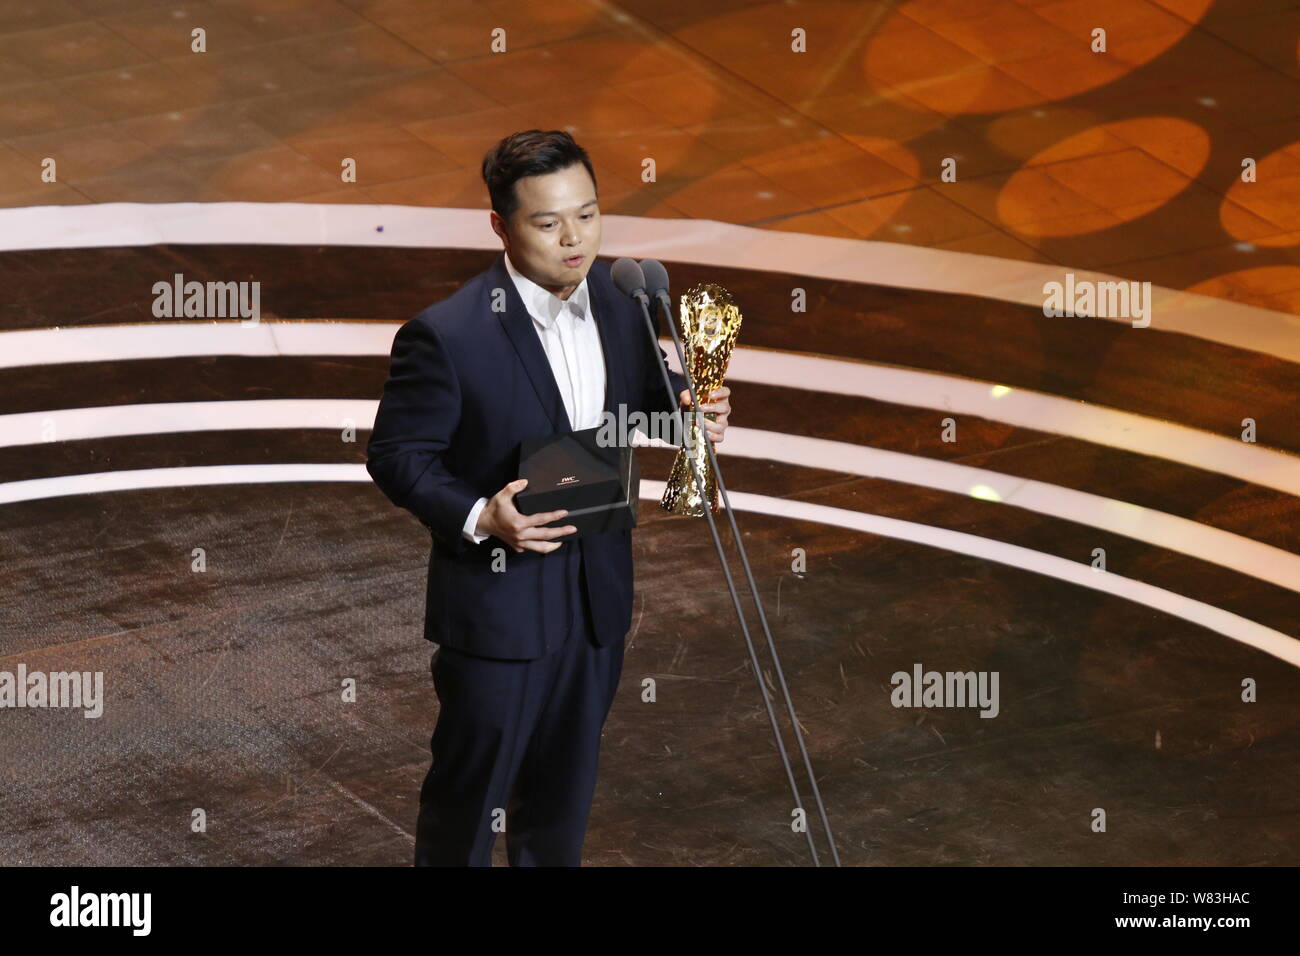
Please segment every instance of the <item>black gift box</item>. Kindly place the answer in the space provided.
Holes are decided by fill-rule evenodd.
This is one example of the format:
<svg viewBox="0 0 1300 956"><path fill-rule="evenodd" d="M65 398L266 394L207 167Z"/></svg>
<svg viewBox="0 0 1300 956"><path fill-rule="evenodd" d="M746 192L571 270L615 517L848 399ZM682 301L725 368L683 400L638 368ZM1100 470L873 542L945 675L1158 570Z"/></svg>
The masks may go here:
<svg viewBox="0 0 1300 956"><path fill-rule="evenodd" d="M573 432L523 440L519 449L518 476L529 480L526 488L515 495L515 506L521 514L529 515L566 508L570 514L543 527L573 526L578 530L553 540L566 541L585 536L636 527L639 492L639 469L633 448L627 445L603 447L596 442L600 428L596 427Z"/></svg>

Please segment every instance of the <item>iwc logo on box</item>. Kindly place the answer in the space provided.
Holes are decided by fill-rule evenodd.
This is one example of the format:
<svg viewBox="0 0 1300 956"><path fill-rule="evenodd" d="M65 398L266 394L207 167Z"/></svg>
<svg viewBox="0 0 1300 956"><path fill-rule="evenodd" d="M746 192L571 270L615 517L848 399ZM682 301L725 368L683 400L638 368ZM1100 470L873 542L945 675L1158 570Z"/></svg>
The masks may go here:
<svg viewBox="0 0 1300 956"><path fill-rule="evenodd" d="M607 446L598 442L599 427L527 439L520 444L518 476L529 479L529 486L515 496L517 510L526 515L562 509L569 513L546 527L574 526L577 531L558 540L565 541L588 535L619 531L636 526L639 501L639 470L633 448L629 445Z"/></svg>

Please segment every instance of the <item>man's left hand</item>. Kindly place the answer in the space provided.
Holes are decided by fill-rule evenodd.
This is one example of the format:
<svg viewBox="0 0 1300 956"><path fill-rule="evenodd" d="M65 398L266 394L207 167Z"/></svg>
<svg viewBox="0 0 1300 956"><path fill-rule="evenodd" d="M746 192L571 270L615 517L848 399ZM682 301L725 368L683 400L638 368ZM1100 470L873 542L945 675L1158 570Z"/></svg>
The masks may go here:
<svg viewBox="0 0 1300 956"><path fill-rule="evenodd" d="M727 425L731 406L729 401L730 389L724 386L710 392L705 402L701 404L700 410L705 413L715 413L716 420L703 419L705 429L710 441L716 444L722 442ZM691 409L690 389L684 389L679 394L679 400L682 408Z"/></svg>

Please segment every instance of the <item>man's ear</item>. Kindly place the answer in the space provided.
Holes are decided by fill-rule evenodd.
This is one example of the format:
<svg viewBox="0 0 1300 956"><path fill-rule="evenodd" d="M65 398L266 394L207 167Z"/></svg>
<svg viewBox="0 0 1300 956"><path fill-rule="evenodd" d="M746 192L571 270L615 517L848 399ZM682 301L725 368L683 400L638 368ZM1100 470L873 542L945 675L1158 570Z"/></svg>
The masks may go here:
<svg viewBox="0 0 1300 956"><path fill-rule="evenodd" d="M506 252L509 252L509 234L505 222L495 210L490 210L489 213L490 226L502 241Z"/></svg>

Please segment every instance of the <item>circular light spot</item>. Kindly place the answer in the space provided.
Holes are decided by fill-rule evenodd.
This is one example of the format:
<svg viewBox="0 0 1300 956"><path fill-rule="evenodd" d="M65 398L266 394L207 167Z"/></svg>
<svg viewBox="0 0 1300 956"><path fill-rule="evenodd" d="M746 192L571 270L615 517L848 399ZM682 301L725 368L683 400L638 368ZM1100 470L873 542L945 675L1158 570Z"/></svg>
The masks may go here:
<svg viewBox="0 0 1300 956"><path fill-rule="evenodd" d="M1225 230L1236 239L1247 240L1256 246L1285 247L1300 244L1300 141L1275 151L1260 159L1256 157L1242 157L1256 159L1253 182L1242 181L1240 172L1220 205L1220 220Z"/></svg>
<svg viewBox="0 0 1300 956"><path fill-rule="evenodd" d="M1160 207L1180 193L1204 167L1211 146L1203 129L1185 120L1171 117L1146 117L1098 125L1061 140L1027 160L1024 167L1010 177L996 198L996 215L1003 224L1023 234L1041 237L1079 235L1106 229L1136 219Z"/></svg>
<svg viewBox="0 0 1300 956"><path fill-rule="evenodd" d="M946 115L1000 112L1066 99L1113 82L1160 56L1184 38L1209 8L1212 0L1183 0L1176 16L1155 3L1125 4L1103 17L1083 3L1057 3L1026 10L1012 5L981 16L955 18L929 0L912 0L900 6L873 31L865 46L861 68L875 88L895 89L928 108ZM1107 51L1093 52L1093 28L1107 27Z"/></svg>

